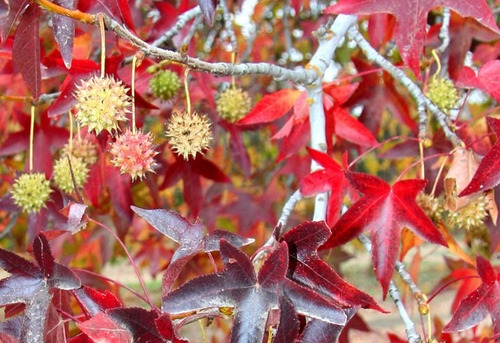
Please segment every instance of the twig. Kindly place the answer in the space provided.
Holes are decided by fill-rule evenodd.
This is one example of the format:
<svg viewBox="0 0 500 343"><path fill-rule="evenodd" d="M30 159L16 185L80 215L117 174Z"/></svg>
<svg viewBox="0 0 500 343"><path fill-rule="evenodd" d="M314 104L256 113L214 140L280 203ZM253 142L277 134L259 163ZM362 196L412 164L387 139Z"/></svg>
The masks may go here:
<svg viewBox="0 0 500 343"><path fill-rule="evenodd" d="M406 329L406 333L409 343L417 343L421 342L420 337L417 332L415 323L410 318L402 300L399 292L392 279L389 284L389 289L388 289L390 297L392 298L398 310L399 314L405 325ZM369 253L373 252L372 251L372 244L369 238L366 235L362 234L357 237ZM400 269L404 270L404 266ZM409 280L411 278L408 273Z"/></svg>
<svg viewBox="0 0 500 343"><path fill-rule="evenodd" d="M436 49L442 53L443 52L444 52L449 45L450 41L449 31L450 21L450 10L448 7L444 7L443 10L442 24L440 30L439 35L439 39L440 37L442 44Z"/></svg>
<svg viewBox="0 0 500 343"><path fill-rule="evenodd" d="M35 0L41 7L50 12L58 14L69 17L76 20L89 24L95 24L97 21L97 17L94 15L79 11L80 10L74 10L68 9L51 2L47 0Z"/></svg>
<svg viewBox="0 0 500 343"><path fill-rule="evenodd" d="M302 200L302 195L299 190L296 190L290 197L286 202L283 207L281 215L278 221L277 226L281 230L280 234L284 233L284 229L286 226L288 219L293 211L298 201ZM255 255L252 261L257 261L265 256L270 250L265 248L272 247L276 241L274 235L272 235L267 241Z"/></svg>
<svg viewBox="0 0 500 343"><path fill-rule="evenodd" d="M403 85L415 100L417 104L420 125L419 126L419 136L424 139L426 135L426 130L423 126L427 121L427 114L424 108L427 108L434 116L442 128L445 135L454 145L462 145L463 143L459 137L452 131L449 125L449 120L445 113L440 110L438 106L437 106L429 100L418 86L401 70L397 68L376 51L358 30L358 29L354 24L349 31L349 36L354 39L365 55L367 59L378 64Z"/></svg>
<svg viewBox="0 0 500 343"><path fill-rule="evenodd" d="M319 41L319 46L306 69L311 70L315 70L320 77L315 80L313 85L309 86L307 91L309 107L309 117L311 137L311 147L316 150L326 152L327 147L325 130L326 126L322 95L323 93L321 80L324 73L330 64L333 55L335 50L351 25L356 23L358 17L347 15L338 15L332 25L318 37ZM326 219L327 200L328 198L327 193L320 193L315 198L315 205L314 209L313 220L318 221ZM311 170L314 171L322 168L314 159L311 163Z"/></svg>
<svg viewBox="0 0 500 343"><path fill-rule="evenodd" d="M201 10L199 6L197 6L185 12L178 16L177 22L167 31L160 37L154 41L151 45L157 47L161 46L168 41L173 37L191 20L196 17L201 15Z"/></svg>
<svg viewBox="0 0 500 343"><path fill-rule="evenodd" d="M36 106L39 105L49 102L50 102L56 99L60 96L61 92L55 92L53 93L43 94L39 96L38 100L34 101L32 97L31 96L27 96L5 95L0 95L0 101L4 100L6 101L23 102L30 103Z"/></svg>
<svg viewBox="0 0 500 343"><path fill-rule="evenodd" d="M221 0L219 1L220 7L221 7L223 12L224 24L227 32L229 36L231 48L232 48L232 52L237 53L237 41L236 37L232 23L231 16L229 12L226 0Z"/></svg>
<svg viewBox="0 0 500 343"><path fill-rule="evenodd" d="M202 17L200 14L199 16L197 16L192 24L188 33L184 38L182 44L183 46L187 46L191 40L195 33L199 24L201 23L203 18Z"/></svg>

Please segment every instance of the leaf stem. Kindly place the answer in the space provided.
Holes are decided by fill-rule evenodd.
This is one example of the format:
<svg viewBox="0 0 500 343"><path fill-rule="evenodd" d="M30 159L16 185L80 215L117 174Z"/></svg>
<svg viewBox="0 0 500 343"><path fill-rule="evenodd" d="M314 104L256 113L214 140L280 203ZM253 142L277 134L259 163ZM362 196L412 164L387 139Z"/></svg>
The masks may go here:
<svg viewBox="0 0 500 343"><path fill-rule="evenodd" d="M30 128L29 149L29 173L32 173L33 169L33 157L34 137L34 133L35 113L35 106L31 104L31 109Z"/></svg>
<svg viewBox="0 0 500 343"><path fill-rule="evenodd" d="M105 28L104 21L102 13L99 13L98 16L100 30L101 44L101 78L104 78L105 74L105 65L106 51L105 32Z"/></svg>
<svg viewBox="0 0 500 343"><path fill-rule="evenodd" d="M89 221L90 221L100 226L110 233L117 241L123 249L131 263L145 296L147 302L151 307L153 309L158 310L156 306L155 306L150 298L141 275L137 266L134 260L130 254L127 248L123 242L113 230L106 225L94 219L89 217Z"/></svg>
<svg viewBox="0 0 500 343"><path fill-rule="evenodd" d="M188 115L192 114L191 113L191 103L189 90L188 81L188 76L190 69L188 68L186 68L184 74L184 84L186 100L186 110Z"/></svg>
<svg viewBox="0 0 500 343"><path fill-rule="evenodd" d="M44 9L49 12L54 13L68 17L79 21L88 24L93 24L96 22L96 18L94 15L79 11L80 10L72 10L65 8L47 0L36 0L37 3Z"/></svg>
<svg viewBox="0 0 500 343"><path fill-rule="evenodd" d="M131 86L132 106L132 131L135 135L136 131L136 120L135 99L135 73L136 69L137 57L135 54L132 61L132 67Z"/></svg>

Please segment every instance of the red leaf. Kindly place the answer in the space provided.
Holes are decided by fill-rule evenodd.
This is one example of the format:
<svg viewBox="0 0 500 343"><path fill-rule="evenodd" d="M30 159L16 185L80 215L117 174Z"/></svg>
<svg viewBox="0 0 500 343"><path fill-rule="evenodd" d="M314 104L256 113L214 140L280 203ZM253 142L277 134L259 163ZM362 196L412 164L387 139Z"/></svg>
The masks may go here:
<svg viewBox="0 0 500 343"><path fill-rule="evenodd" d="M499 32L494 18L487 3L483 0L458 1L454 0L424 0L415 2L414 0L343 0L336 4L327 8L324 12L334 14L342 13L349 14L359 14L390 13L394 15L396 22L394 33L394 39L402 57L405 62L413 71L418 78L420 74L419 60L425 43L427 18L428 13L433 9L440 6L445 6L457 12L464 17L472 17L480 23L493 31Z"/></svg>
<svg viewBox="0 0 500 343"><path fill-rule="evenodd" d="M104 312L109 309L120 307L122 307L122 305L115 295L108 290L100 291L87 286L83 286L83 287L74 291L73 293L79 302L81 307L91 316L95 316L100 313Z"/></svg>
<svg viewBox="0 0 500 343"><path fill-rule="evenodd" d="M466 196L474 193L491 189L498 185L500 182L500 140L497 139L500 137L500 120L491 117L487 117L487 121L492 130L494 131L497 137L496 143L492 146L491 150L487 153L481 161L472 179L465 189L458 196Z"/></svg>
<svg viewBox="0 0 500 343"><path fill-rule="evenodd" d="M34 99L37 100L40 94L41 82L41 70L40 65L41 57L40 52L39 29L39 18L41 11L38 4L31 4L22 15L19 24L14 41L12 53L14 62L16 66L21 73L28 89L31 93Z"/></svg>
<svg viewBox="0 0 500 343"><path fill-rule="evenodd" d="M127 330L123 328L112 320L107 314L100 312L95 315L95 316L88 320L84 322L76 323L79 329L95 342L132 342L133 338L131 334Z"/></svg>
<svg viewBox="0 0 500 343"><path fill-rule="evenodd" d="M493 323L493 332L495 337L500 336L500 313L498 306L500 299L500 285L497 280L498 276L488 260L478 254L477 259L477 269L482 281L481 285L462 300L449 323L443 328L443 332L452 332L466 330L478 324L489 313Z"/></svg>
<svg viewBox="0 0 500 343"><path fill-rule="evenodd" d="M367 230L371 233L373 248L372 253L375 273L383 288L384 297L386 296L390 279L394 271L402 228L407 227L427 241L444 246L448 246L442 235L416 203L415 199L417 195L424 187L427 181L423 180L408 180L398 181L391 187L384 181L376 177L360 173L349 173L347 176L355 188L365 195L351 206L347 212L341 217L332 229L332 237L324 244L323 249L341 245L359 235L362 231Z"/></svg>
<svg viewBox="0 0 500 343"><path fill-rule="evenodd" d="M249 124L267 123L275 120L285 115L293 106L302 93L301 91L290 89L283 89L276 92L264 96L245 117L238 121L237 123L242 125Z"/></svg>
<svg viewBox="0 0 500 343"><path fill-rule="evenodd" d="M376 145L377 141L372 132L356 119L350 115L350 113L342 107L335 106L326 113L334 117L335 132L338 136L358 145L363 146L372 147Z"/></svg>
<svg viewBox="0 0 500 343"><path fill-rule="evenodd" d="M19 0L17 1L10 1L6 3L8 5L7 10L8 8L8 13L6 19L4 16L0 22L0 39L2 43L5 43L7 37L13 25L16 21L19 16L26 7L26 4L30 2L29 0Z"/></svg>
<svg viewBox="0 0 500 343"><path fill-rule="evenodd" d="M40 267L42 272L46 278L50 278L54 273L54 266L55 262L51 252L49 243L47 239L43 233L40 233L35 239L33 243L33 249L36 261Z"/></svg>

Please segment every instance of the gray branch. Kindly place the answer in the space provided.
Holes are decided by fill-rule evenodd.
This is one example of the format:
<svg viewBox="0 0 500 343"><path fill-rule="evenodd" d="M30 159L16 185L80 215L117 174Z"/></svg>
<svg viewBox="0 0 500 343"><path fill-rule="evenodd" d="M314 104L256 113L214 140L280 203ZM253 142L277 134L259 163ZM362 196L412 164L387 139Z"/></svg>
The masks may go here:
<svg viewBox="0 0 500 343"><path fill-rule="evenodd" d="M148 55L175 62L182 64L193 70L204 71L216 75L241 75L258 74L272 76L275 80L280 81L287 80L299 84L310 84L318 80L318 74L316 70L312 69L304 69L292 70L267 63L244 63L240 64L222 63L214 63L208 62L182 54L178 52L162 49L147 43L137 37L126 28L110 17L104 15L104 21L107 29L112 31L120 37L127 40L134 45L146 55Z"/></svg>
<svg viewBox="0 0 500 343"><path fill-rule="evenodd" d="M440 39L442 43L437 49L440 53L444 52L449 45L450 41L449 29L450 23L450 10L448 7L444 7L443 10L442 25L440 29L439 36Z"/></svg>
<svg viewBox="0 0 500 343"><path fill-rule="evenodd" d="M445 136L455 145L461 145L463 144L461 140L451 129L449 123L449 117L427 98L418 85L413 82L402 70L396 67L377 52L363 36L355 25L352 25L349 31L349 36L354 39L365 55L367 59L378 64L405 87L416 102L419 116L419 136L423 139L426 135L427 114L424 108L427 108L433 115L443 129Z"/></svg>
<svg viewBox="0 0 500 343"><path fill-rule="evenodd" d="M199 6L197 6L181 14L178 18L176 23L167 31L150 45L154 46L159 47L172 38L191 20L196 17L201 15L201 10Z"/></svg>
<svg viewBox="0 0 500 343"><path fill-rule="evenodd" d="M233 27L232 23L231 16L228 9L226 0L220 0L219 3L222 9L223 13L224 24L229 36L231 48L232 48L232 52L237 53L237 41L235 33Z"/></svg>

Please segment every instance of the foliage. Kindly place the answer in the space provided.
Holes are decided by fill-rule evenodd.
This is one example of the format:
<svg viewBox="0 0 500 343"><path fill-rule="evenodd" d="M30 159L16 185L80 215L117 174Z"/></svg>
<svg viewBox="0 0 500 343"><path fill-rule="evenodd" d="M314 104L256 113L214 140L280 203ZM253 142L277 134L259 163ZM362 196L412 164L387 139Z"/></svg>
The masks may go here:
<svg viewBox="0 0 500 343"><path fill-rule="evenodd" d="M494 266L500 247L498 220L500 120L497 104L500 99L500 31L497 26L500 1L402 0L279 1L151 0L0 0L0 268L6 272L0 279L0 342L186 342L191 341L272 342L359 342L374 333L391 342L483 342L500 340L498 266ZM454 295L449 321L434 313L446 293ZM372 316L391 318L392 331L371 326ZM351 266L361 264L365 255L372 265L368 273L352 275ZM130 266L133 276L118 270Z"/></svg>

